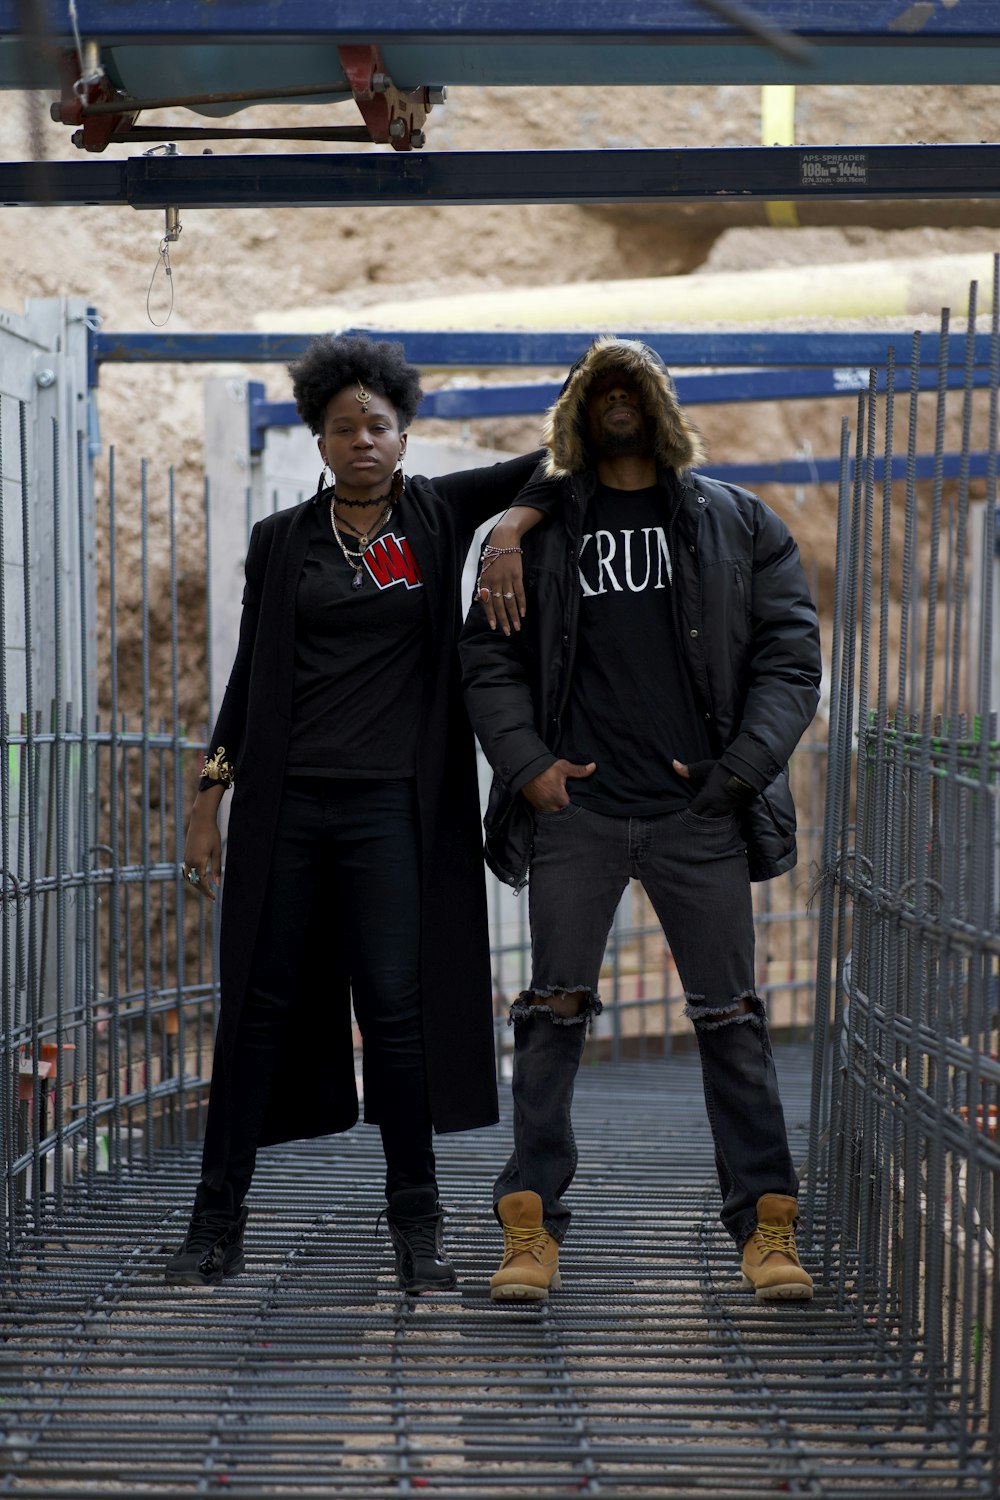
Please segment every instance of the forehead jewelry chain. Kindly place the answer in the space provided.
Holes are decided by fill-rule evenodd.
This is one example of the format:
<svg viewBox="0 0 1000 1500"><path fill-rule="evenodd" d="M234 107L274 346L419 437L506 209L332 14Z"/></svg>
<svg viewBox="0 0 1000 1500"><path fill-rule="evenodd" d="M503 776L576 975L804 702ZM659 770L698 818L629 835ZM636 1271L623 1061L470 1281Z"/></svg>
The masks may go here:
<svg viewBox="0 0 1000 1500"><path fill-rule="evenodd" d="M370 394L364 387L359 380L358 385L358 389L355 394L355 398L361 406L361 412L367 415L371 398Z"/></svg>

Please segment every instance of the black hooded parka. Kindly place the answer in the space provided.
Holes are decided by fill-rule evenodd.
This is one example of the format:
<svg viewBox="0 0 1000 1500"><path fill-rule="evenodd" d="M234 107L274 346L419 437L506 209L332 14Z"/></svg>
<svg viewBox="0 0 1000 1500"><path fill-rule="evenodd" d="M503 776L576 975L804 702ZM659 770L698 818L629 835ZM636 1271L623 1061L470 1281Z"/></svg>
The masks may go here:
<svg viewBox="0 0 1000 1500"><path fill-rule="evenodd" d="M783 521L752 492L664 460L701 455L658 357L642 345L606 340L594 345L597 359L615 356L623 346L646 385L647 400L663 417L657 443L658 472L673 570L671 598L676 636L715 756L759 793L741 817L751 880L766 880L792 868L796 862L795 815L786 762L816 713L822 676L817 618L794 541ZM487 864L503 880L518 889L527 881L534 817L519 788L554 763L573 667L581 589L578 562L587 503L598 481L580 446L580 395L566 386L550 417L548 474L536 476L518 498L548 512L549 517L523 540L527 613L520 633L507 638L488 629L475 607L469 614L459 643L465 700L473 726L495 773L485 821Z"/></svg>

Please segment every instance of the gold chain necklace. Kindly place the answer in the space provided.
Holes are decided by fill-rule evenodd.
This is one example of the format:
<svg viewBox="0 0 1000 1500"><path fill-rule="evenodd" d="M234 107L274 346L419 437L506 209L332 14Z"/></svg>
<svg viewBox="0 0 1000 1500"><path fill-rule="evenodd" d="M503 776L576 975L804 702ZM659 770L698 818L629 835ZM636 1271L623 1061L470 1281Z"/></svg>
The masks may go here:
<svg viewBox="0 0 1000 1500"><path fill-rule="evenodd" d="M348 547L340 532L334 506L334 499L330 503L331 523L335 538L346 561L354 572L351 588L360 589L363 583L363 575L362 571L364 556L379 531L387 524L393 509L393 501L390 497L374 524L364 533L358 532L356 527L351 526L351 530L356 532L360 541L360 547L356 549Z"/></svg>
<svg viewBox="0 0 1000 1500"><path fill-rule="evenodd" d="M340 529L345 527L359 539L363 548L370 544L370 540L384 524L391 510L391 505L385 505L374 523L363 530L359 529L353 522L344 517L339 517L333 512L335 523Z"/></svg>

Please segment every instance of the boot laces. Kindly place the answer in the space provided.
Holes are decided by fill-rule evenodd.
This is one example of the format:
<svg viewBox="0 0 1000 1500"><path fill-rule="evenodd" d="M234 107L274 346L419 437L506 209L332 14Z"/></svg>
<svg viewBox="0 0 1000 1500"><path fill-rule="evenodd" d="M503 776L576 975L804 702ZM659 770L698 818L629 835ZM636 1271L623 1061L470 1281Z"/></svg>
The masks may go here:
<svg viewBox="0 0 1000 1500"><path fill-rule="evenodd" d="M388 1221L414 1254L435 1256L437 1250L437 1236L439 1215L410 1216L391 1214L387 1214Z"/></svg>
<svg viewBox="0 0 1000 1500"><path fill-rule="evenodd" d="M548 1237L547 1231L542 1227L509 1226L505 1224L503 1228L504 1236L504 1253L502 1265L506 1266L516 1256L523 1253L529 1253L540 1263L542 1258L545 1242Z"/></svg>
<svg viewBox="0 0 1000 1500"><path fill-rule="evenodd" d="M197 1215L191 1222L186 1238L186 1251L193 1252L211 1249L227 1231L234 1227L235 1220L229 1215L224 1213L206 1213Z"/></svg>
<svg viewBox="0 0 1000 1500"><path fill-rule="evenodd" d="M763 1256L776 1252L783 1254L795 1264L799 1263L796 1249L794 1225L758 1224L755 1235Z"/></svg>

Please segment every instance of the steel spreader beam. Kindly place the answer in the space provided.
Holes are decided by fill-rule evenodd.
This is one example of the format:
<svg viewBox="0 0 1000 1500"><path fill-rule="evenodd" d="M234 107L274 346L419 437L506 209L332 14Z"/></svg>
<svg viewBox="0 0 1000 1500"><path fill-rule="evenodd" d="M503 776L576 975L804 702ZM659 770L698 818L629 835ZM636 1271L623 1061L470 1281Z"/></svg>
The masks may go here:
<svg viewBox="0 0 1000 1500"><path fill-rule="evenodd" d="M0 164L0 202L6 205L130 205L136 209L313 206L422 206L443 204L572 203L581 204L702 200L707 198L816 199L994 198L1000 196L1000 145L970 144L807 149L791 147L355 154L185 156L141 156L123 160Z"/></svg>

